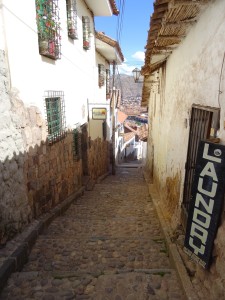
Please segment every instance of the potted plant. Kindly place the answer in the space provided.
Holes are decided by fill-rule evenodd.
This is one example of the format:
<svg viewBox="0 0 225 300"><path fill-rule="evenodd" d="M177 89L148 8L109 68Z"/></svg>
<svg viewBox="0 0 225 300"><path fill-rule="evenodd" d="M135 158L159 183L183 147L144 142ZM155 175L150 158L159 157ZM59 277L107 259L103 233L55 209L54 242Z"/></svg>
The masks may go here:
<svg viewBox="0 0 225 300"><path fill-rule="evenodd" d="M39 53L42 55L55 59L59 58L59 54L58 39L60 39L59 32L59 24L56 17L52 12L52 6L47 2L43 0L36 0L36 11L37 27L38 31L39 49ZM56 46L57 43L57 48Z"/></svg>

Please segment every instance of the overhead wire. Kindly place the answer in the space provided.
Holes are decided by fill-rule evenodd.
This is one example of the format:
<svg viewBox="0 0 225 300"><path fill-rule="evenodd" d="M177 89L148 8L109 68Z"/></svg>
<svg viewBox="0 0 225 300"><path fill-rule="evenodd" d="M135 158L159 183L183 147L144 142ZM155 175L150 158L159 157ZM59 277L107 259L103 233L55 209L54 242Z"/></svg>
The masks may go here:
<svg viewBox="0 0 225 300"><path fill-rule="evenodd" d="M116 66L117 68L117 78L118 84L120 88L121 92L121 97L123 94L123 88L121 79L119 71L118 65Z"/></svg>
<svg viewBox="0 0 225 300"><path fill-rule="evenodd" d="M139 84L135 85L135 86L131 84L131 82L128 77L126 81L127 84L130 92L130 96L134 98L135 99L137 97ZM124 89L122 88L124 88L122 84L121 74L119 73L119 69L117 64L116 66L116 70L117 74L116 78L116 82L118 85L121 91L121 99L123 99L123 95ZM134 88L134 87L136 87L136 93Z"/></svg>
<svg viewBox="0 0 225 300"><path fill-rule="evenodd" d="M121 37L123 28L123 24L125 8L125 0L119 0L118 7L119 11L120 11L117 21L117 22L116 39L119 45L121 44ZM117 70L119 74L119 72L118 67L117 65Z"/></svg>
<svg viewBox="0 0 225 300"><path fill-rule="evenodd" d="M124 21L125 7L125 0L119 0L119 10L120 12L119 17L117 23L117 41L120 45L121 44L121 40L123 28ZM119 71L118 65L116 66L117 72L117 80L119 87L120 85L121 93L121 97L123 94L123 89L121 77ZM129 88L129 89L131 92L131 96L134 97L133 90L132 85L131 87L131 83L129 80L127 81ZM140 63L140 61L131 61L136 64Z"/></svg>
<svg viewBox="0 0 225 300"><path fill-rule="evenodd" d="M121 34L123 26L123 21L125 5L125 0L119 0L118 7L119 12L120 12L118 17L117 20L116 36L116 40L119 45L120 45ZM119 74L119 72L117 62L115 62L116 66L116 69ZM114 68L113 77L116 77L115 76L115 70ZM112 80L114 83L116 78L112 78L114 79ZM121 80L120 83L121 85ZM118 76L117 77L118 79Z"/></svg>
<svg viewBox="0 0 225 300"><path fill-rule="evenodd" d="M119 3L119 10L120 12L117 24L117 41L119 44L121 40L121 36L123 28L124 13L125 11L125 0L120 0Z"/></svg>
<svg viewBox="0 0 225 300"><path fill-rule="evenodd" d="M123 28L124 23L125 5L125 1L127 0L118 0L118 8L120 12L119 17L118 15L117 23L116 38L119 45L121 45L121 41ZM118 64L116 62L116 73L118 74L114 74L116 78L115 77L116 86L117 84L121 91L121 99L123 99L124 89L124 85L123 87L121 76L119 70ZM131 83L131 82L129 79L126 81L130 92L130 96L134 99L137 97L139 84L135 85L136 89L136 93L135 94L134 87ZM130 62L126 64L129 64L142 65L142 62L134 59L135 60L128 61Z"/></svg>
<svg viewBox="0 0 225 300"><path fill-rule="evenodd" d="M118 7L120 12L119 16L117 20L117 29L116 33L117 39L118 44L121 44L121 40L123 28L124 21L125 7L125 1L127 0L119 0L119 2ZM118 64L116 64L116 70L117 74L116 79L115 77L116 82L120 88L121 92L121 98L124 98L122 97L123 93L123 87L121 77L119 71ZM131 97L133 97L135 98L133 89L131 85L131 82L128 80L127 82L131 93ZM140 63L141 65L140 61L135 61L134 59L133 63L138 64Z"/></svg>

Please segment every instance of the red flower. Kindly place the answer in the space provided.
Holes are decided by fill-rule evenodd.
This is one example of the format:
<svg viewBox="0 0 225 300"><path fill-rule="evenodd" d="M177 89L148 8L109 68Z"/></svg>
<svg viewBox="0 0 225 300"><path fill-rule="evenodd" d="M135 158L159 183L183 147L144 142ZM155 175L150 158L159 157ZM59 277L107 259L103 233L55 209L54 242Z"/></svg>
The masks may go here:
<svg viewBox="0 0 225 300"><path fill-rule="evenodd" d="M89 41L84 41L83 43L84 47L89 47Z"/></svg>

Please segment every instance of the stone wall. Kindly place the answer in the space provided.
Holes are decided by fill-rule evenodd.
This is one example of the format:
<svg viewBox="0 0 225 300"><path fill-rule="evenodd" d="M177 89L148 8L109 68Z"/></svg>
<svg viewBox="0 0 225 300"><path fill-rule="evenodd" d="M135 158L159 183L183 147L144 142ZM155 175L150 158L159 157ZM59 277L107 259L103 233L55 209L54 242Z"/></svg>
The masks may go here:
<svg viewBox="0 0 225 300"><path fill-rule="evenodd" d="M5 52L0 49L0 132L0 245L5 242L10 238L32 219L32 214L31 209L29 205L24 177L24 165L26 160L25 141L25 130L26 124L25 119L29 120L29 114L26 110L26 117L15 113L17 109L20 114L21 102L14 101L15 99L10 93L10 85L7 67L5 57Z"/></svg>
<svg viewBox="0 0 225 300"><path fill-rule="evenodd" d="M110 165L109 158L109 154L110 156L109 149L109 144L107 141L103 141L99 138L98 138L93 141L91 141L91 145L88 151L88 167L89 175L92 179L96 179L100 176L108 172L109 170L109 163Z"/></svg>
<svg viewBox="0 0 225 300"><path fill-rule="evenodd" d="M75 192L81 187L82 165L81 160L77 162L74 160L73 151L73 134L69 131L65 138L52 145L44 143L28 152L28 156L25 165L25 170L29 203L32 209L33 216L37 217L46 212L64 200L70 195Z"/></svg>
<svg viewBox="0 0 225 300"><path fill-rule="evenodd" d="M73 156L73 137L72 133L68 132L65 138L58 142L49 146L46 140L47 136L47 132L46 123L38 108L34 106L26 107L19 97L19 91L10 88L7 73L7 69L4 52L2 50L0 58L0 87L1 93L0 146L0 244L4 244L7 240L11 238L33 219L48 211L62 201L68 196L77 191L81 187L82 165L82 161L76 162Z"/></svg>

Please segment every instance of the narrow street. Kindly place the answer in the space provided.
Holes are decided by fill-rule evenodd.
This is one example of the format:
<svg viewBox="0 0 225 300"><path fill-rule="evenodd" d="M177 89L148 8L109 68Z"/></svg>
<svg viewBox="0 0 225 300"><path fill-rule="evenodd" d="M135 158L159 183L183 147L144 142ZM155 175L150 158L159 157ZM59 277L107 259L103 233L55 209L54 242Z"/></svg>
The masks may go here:
<svg viewBox="0 0 225 300"><path fill-rule="evenodd" d="M8 281L0 296L1 300L41 299L45 300L78 299L109 300L128 300L169 299L173 300L185 298L175 271L169 260L168 253L155 209L149 196L147 186L140 168L118 168L115 176L110 175L98 185L97 183L92 191L85 191L84 195L77 199L64 214L55 219L44 233L39 236L33 248L28 261L21 272L13 273Z"/></svg>

